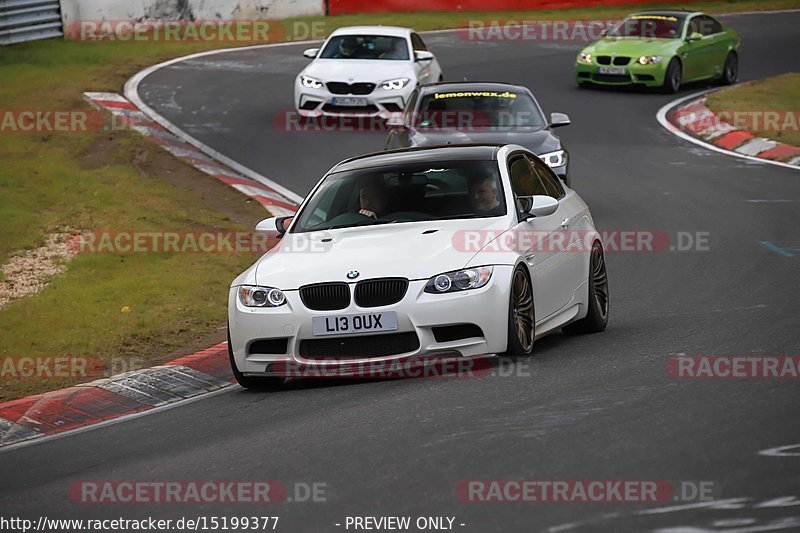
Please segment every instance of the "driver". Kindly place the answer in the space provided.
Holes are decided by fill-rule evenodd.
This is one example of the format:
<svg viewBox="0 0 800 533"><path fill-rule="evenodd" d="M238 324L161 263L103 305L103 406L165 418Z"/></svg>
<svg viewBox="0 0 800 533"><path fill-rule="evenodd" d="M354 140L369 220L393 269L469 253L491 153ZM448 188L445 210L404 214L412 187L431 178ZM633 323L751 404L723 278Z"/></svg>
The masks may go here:
<svg viewBox="0 0 800 533"><path fill-rule="evenodd" d="M469 197L476 215L481 216L487 216L499 214L501 205L498 195L497 183L494 177L487 175L482 175L469 178L468 185Z"/></svg>
<svg viewBox="0 0 800 533"><path fill-rule="evenodd" d="M378 179L366 183L361 187L359 200L360 204L359 214L375 219L380 218L388 213L389 196L386 184L383 179Z"/></svg>
<svg viewBox="0 0 800 533"><path fill-rule="evenodd" d="M341 58L351 58L355 56L358 50L359 46L357 41L355 37L350 36L346 36L342 38L339 44L339 50Z"/></svg>

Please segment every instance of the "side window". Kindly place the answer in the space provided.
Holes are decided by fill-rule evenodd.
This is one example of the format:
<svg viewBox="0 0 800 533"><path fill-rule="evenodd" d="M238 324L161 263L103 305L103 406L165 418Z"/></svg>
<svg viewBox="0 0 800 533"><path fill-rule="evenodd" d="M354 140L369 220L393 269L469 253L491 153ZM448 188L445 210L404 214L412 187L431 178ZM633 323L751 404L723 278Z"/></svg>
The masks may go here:
<svg viewBox="0 0 800 533"><path fill-rule="evenodd" d="M427 51L427 47L419 35L415 33L411 33L411 38L412 46L414 51Z"/></svg>
<svg viewBox="0 0 800 533"><path fill-rule="evenodd" d="M565 195L565 191L561 185L560 180L542 161L537 158L531 158L530 162L537 173L543 185L547 195L559 200Z"/></svg>
<svg viewBox="0 0 800 533"><path fill-rule="evenodd" d="M703 35L713 35L719 33L723 31L722 25L715 19L709 16L703 16L702 31Z"/></svg>
<svg viewBox="0 0 800 533"><path fill-rule="evenodd" d="M529 160L523 156L511 157L509 169L513 191L516 196L530 196L534 195L547 194L546 190Z"/></svg>

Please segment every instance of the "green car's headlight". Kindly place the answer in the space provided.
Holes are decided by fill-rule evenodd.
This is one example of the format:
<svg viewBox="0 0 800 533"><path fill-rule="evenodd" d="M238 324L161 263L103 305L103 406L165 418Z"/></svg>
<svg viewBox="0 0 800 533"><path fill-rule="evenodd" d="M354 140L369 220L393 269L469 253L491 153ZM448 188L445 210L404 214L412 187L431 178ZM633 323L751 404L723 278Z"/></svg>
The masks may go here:
<svg viewBox="0 0 800 533"><path fill-rule="evenodd" d="M590 53L582 52L579 55L579 61L583 63L591 63L592 61L592 57L593 57Z"/></svg>
<svg viewBox="0 0 800 533"><path fill-rule="evenodd" d="M642 65L654 64L658 64L663 60L663 56L643 56L638 59L638 63Z"/></svg>
<svg viewBox="0 0 800 533"><path fill-rule="evenodd" d="M456 292L484 287L489 282L493 270L493 266L485 266L483 267L477 267L444 273L433 277L427 283L423 292L437 294Z"/></svg>

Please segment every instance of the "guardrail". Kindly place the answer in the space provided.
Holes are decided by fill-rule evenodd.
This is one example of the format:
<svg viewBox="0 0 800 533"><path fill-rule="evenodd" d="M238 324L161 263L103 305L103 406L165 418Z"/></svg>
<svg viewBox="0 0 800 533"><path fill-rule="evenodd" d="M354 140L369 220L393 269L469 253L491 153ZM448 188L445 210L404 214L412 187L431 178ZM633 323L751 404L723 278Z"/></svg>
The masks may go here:
<svg viewBox="0 0 800 533"><path fill-rule="evenodd" d="M59 0L0 0L0 45L5 45L28 41L59 37L63 37L63 30L60 6Z"/></svg>

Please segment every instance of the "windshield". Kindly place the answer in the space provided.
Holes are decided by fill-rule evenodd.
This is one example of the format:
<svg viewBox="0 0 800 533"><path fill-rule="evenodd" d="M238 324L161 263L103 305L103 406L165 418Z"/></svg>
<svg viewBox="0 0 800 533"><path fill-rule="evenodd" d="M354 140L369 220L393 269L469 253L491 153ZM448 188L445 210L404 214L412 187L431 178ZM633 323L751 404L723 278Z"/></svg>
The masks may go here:
<svg viewBox="0 0 800 533"><path fill-rule="evenodd" d="M631 15L607 34L613 37L661 38L680 38L682 31L684 20L673 16L657 15Z"/></svg>
<svg viewBox="0 0 800 533"><path fill-rule="evenodd" d="M506 213L503 191L496 161L468 161L406 164L338 173L328 176L299 214L291 232L304 232L348 227L447 219L463 219L502 216Z"/></svg>
<svg viewBox="0 0 800 533"><path fill-rule="evenodd" d="M546 122L534 100L526 93L487 91L462 91L446 90L441 92L427 94L422 98L415 124L417 128L465 130L471 128L491 127L496 128L531 128L540 129L546 127Z"/></svg>
<svg viewBox="0 0 800 533"><path fill-rule="evenodd" d="M401 37L374 35L341 35L330 38L319 57L325 59L358 59L381 60L409 60L409 49L406 38Z"/></svg>

